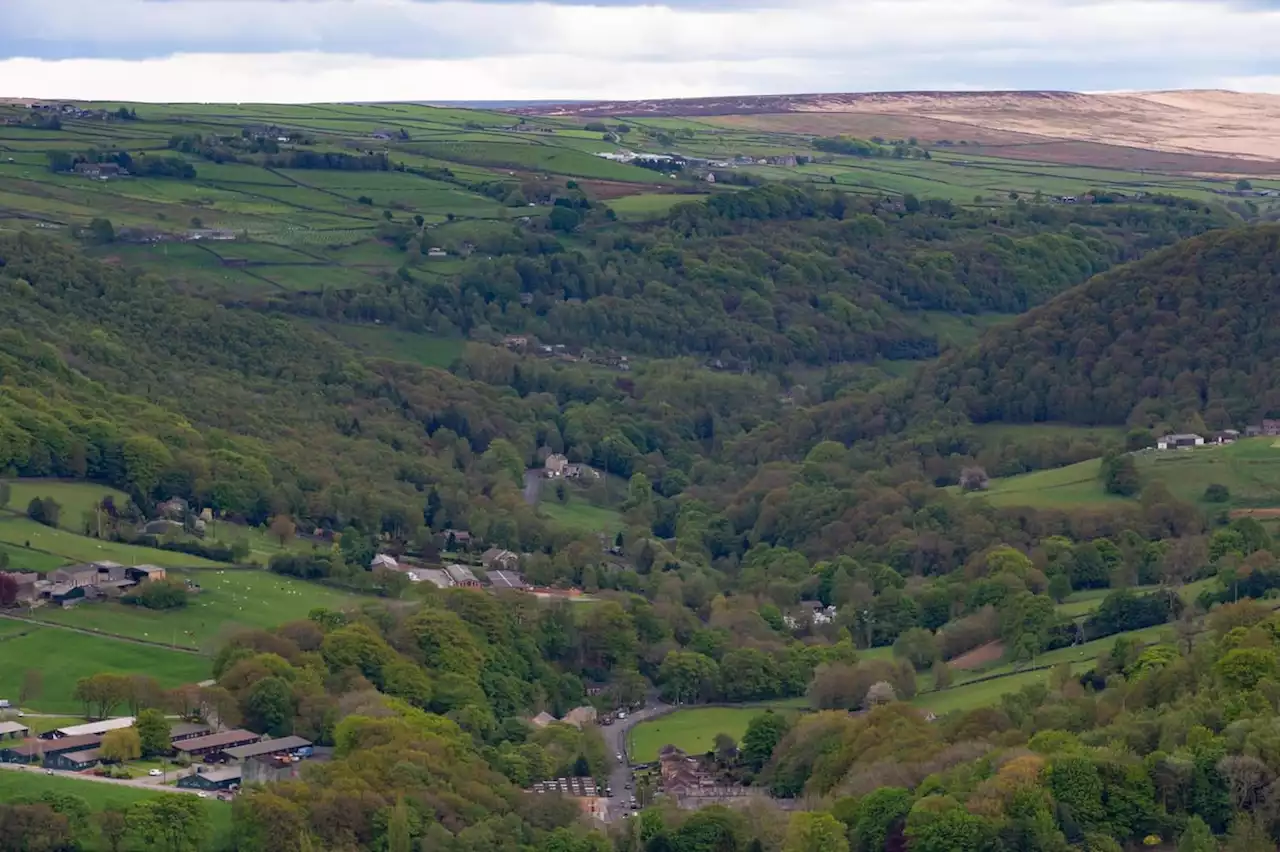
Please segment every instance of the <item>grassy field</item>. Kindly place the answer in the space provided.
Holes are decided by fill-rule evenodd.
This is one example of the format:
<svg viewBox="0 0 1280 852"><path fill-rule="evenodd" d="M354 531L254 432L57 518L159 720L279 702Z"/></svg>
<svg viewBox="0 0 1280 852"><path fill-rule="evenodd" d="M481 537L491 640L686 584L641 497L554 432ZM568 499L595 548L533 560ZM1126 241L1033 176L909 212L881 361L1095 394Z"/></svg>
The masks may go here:
<svg viewBox="0 0 1280 852"><path fill-rule="evenodd" d="M38 573L45 573L67 564L70 560L63 557L0 542L0 553L4 553L8 560L8 565L15 570L32 571Z"/></svg>
<svg viewBox="0 0 1280 852"><path fill-rule="evenodd" d="M184 611L155 611L113 602L93 602L69 609L47 608L35 610L35 617L41 621L91 629L119 636L157 642L182 648L209 650L221 636L242 627L269 627L306 617L307 613L316 607L341 608L353 602L354 597L317 584L256 570L175 572L172 576L188 578L199 584L201 591Z"/></svg>
<svg viewBox="0 0 1280 852"><path fill-rule="evenodd" d="M695 203L703 200L704 196L688 194L639 194L613 199L607 202L607 206L615 212L619 218L625 221L640 221L661 218L674 206L684 203Z"/></svg>
<svg viewBox="0 0 1280 852"><path fill-rule="evenodd" d="M161 794L161 792L126 786L59 776L49 776L37 771L12 769L0 772L0 802L10 801L19 797L38 796L46 792L76 795L84 799L92 811L97 812L110 807L125 807ZM201 848L223 848L229 840L231 827L231 804L211 798L200 802L209 815L211 831L210 842ZM88 852L99 852L108 848L95 833L84 848Z"/></svg>
<svg viewBox="0 0 1280 852"><path fill-rule="evenodd" d="M659 750L670 743L692 755L712 750L716 735L724 732L739 742L745 733L750 719L764 711L762 706L747 707L699 707L680 710L636 726L629 732L629 756L633 762L651 762L657 759Z"/></svg>
<svg viewBox="0 0 1280 852"><path fill-rule="evenodd" d="M579 532L604 532L609 535L614 534L624 526L620 513L613 509L593 505L578 495L571 495L568 504L561 504L555 500L553 496L547 496L537 505L541 512L558 525Z"/></svg>
<svg viewBox="0 0 1280 852"><path fill-rule="evenodd" d="M12 511L25 512L27 506L33 498L51 498L60 504L59 528L78 533L82 532L84 519L105 496L111 496L117 505L123 507L130 499L122 492L108 486L91 483L40 479L7 479L11 495L9 507Z"/></svg>
<svg viewBox="0 0 1280 852"><path fill-rule="evenodd" d="M50 556L62 557L62 562L86 562L98 560L109 560L128 565L153 564L168 567L218 567L220 563L181 553L89 538L61 529L46 527L23 517L8 516L0 518L0 543L12 546L20 551L17 557L12 557L11 566L20 569L24 567L22 550L40 551L39 560L46 564Z"/></svg>
<svg viewBox="0 0 1280 852"><path fill-rule="evenodd" d="M1205 489L1212 483L1228 486L1232 499L1222 507L1263 507L1280 505L1280 441L1270 438L1241 440L1235 444L1174 451L1145 451L1134 456L1142 483L1163 482L1176 497L1208 507L1202 500ZM1066 467L995 480L982 495L997 505L1024 505L1047 508L1101 507L1126 502L1126 498L1106 494L1099 479L1100 459L1094 459Z"/></svg>
<svg viewBox="0 0 1280 852"><path fill-rule="evenodd" d="M203 680L210 675L210 660L200 656L53 628L19 624L19 631L0 634L0 696L15 702L25 671L38 668L43 674L43 692L41 698L30 701L31 709L52 713L73 713L82 711L82 705L71 697L77 679L105 672L150 674L167 688Z"/></svg>
<svg viewBox="0 0 1280 852"><path fill-rule="evenodd" d="M446 370L462 353L464 342L461 338L446 338L375 326L353 325L342 325L334 323L317 323L323 330L368 356L409 362Z"/></svg>

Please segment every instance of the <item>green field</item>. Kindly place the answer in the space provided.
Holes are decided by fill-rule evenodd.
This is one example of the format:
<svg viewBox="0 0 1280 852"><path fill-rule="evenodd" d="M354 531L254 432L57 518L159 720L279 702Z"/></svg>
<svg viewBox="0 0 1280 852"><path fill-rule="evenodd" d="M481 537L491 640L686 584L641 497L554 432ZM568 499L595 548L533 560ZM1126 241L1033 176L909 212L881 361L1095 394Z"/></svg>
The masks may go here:
<svg viewBox="0 0 1280 852"><path fill-rule="evenodd" d="M1163 482L1177 498L1209 507L1202 499L1205 489L1212 484L1226 485L1231 492L1230 507L1264 507L1280 505L1280 443L1270 438L1255 438L1229 445L1170 451L1149 450L1134 455L1142 483ZM1129 500L1105 492L1099 479L1100 459L1094 459L1065 467L996 480L981 495L996 505L1023 505L1047 508L1075 508L1121 504Z"/></svg>
<svg viewBox="0 0 1280 852"><path fill-rule="evenodd" d="M83 711L83 705L71 697L76 681L81 678L105 672L152 675L166 688L200 681L210 676L209 660L200 656L74 632L52 627L41 627L4 620L5 626L18 625L18 631L0 633L0 696L15 702L25 671L38 668L43 674L43 695L30 703L32 708L43 712L70 714Z"/></svg>
<svg viewBox="0 0 1280 852"><path fill-rule="evenodd" d="M101 560L115 561L125 565L152 564L168 567L218 567L219 563L198 557L176 552L124 544L85 537L65 530L46 527L24 518L10 516L0 518L0 542L21 549L41 551L40 559L47 562L50 555L62 558L62 562L87 562ZM20 553L10 564L19 570L25 567Z"/></svg>
<svg viewBox="0 0 1280 852"><path fill-rule="evenodd" d="M657 759L658 753L665 745L673 745L691 754L699 754L713 749L715 736L723 732L740 742L745 733L750 719L764 711L762 707L701 707L680 710L638 725L629 732L629 757L634 762L651 762Z"/></svg>
<svg viewBox="0 0 1280 852"><path fill-rule="evenodd" d="M137 802L155 797L162 792L115 784L71 778L63 776L49 776L37 771L21 769L0 770L0 802L52 792L75 795L83 798L94 813L110 806L126 807ZM211 831L210 840L203 848L224 848L229 841L231 828L231 804L210 798L201 801L209 814ZM97 852L108 848L95 833L83 848L88 852Z"/></svg>
<svg viewBox="0 0 1280 852"><path fill-rule="evenodd" d="M606 205L615 212L619 218L625 221L640 221L662 217L674 206L684 203L696 203L702 201L704 196L689 194L638 194L609 200Z"/></svg>
<svg viewBox="0 0 1280 852"><path fill-rule="evenodd" d="M623 527L623 523L620 513L613 509L593 505L578 495L571 495L568 504L558 503L553 496L547 495L538 505L539 510L555 523L567 529L579 532L602 532L612 536Z"/></svg>
<svg viewBox="0 0 1280 852"><path fill-rule="evenodd" d="M322 329L358 351L371 357L410 362L446 370L462 353L464 342L461 338L447 338L376 326L354 325L342 325L334 323L319 323Z"/></svg>
<svg viewBox="0 0 1280 852"><path fill-rule="evenodd" d="M117 506L123 508L130 499L122 492L109 486L91 483L38 479L8 479L11 494L9 509L16 512L24 512L33 498L52 498L61 506L59 528L78 533L84 531L84 519L105 496L111 496Z"/></svg>
<svg viewBox="0 0 1280 852"><path fill-rule="evenodd" d="M41 621L90 629L110 634L192 649L210 650L220 637L243 627L269 627L304 618L313 608L322 607L337 609L352 604L354 597L321 585L257 570L227 570L175 572L172 576L191 579L200 585L201 591L185 610L155 611L114 602L100 601L83 604L70 609L48 607L35 610L35 617Z"/></svg>

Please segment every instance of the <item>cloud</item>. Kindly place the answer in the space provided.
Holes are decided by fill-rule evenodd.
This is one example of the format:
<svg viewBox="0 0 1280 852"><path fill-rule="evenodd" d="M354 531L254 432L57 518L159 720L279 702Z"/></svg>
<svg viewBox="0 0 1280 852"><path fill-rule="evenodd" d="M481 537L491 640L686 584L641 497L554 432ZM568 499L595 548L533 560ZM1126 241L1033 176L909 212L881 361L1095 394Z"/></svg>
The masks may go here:
<svg viewBox="0 0 1280 852"><path fill-rule="evenodd" d="M634 0L504 2L461 0L0 0L0 95L151 100L382 100L671 97L735 93L941 88L1044 88L1089 90L1213 86L1232 79L1261 81L1280 75L1272 47L1280 38L1280 0L826 0L665 0L645 5ZM88 18L111 25L86 28Z"/></svg>

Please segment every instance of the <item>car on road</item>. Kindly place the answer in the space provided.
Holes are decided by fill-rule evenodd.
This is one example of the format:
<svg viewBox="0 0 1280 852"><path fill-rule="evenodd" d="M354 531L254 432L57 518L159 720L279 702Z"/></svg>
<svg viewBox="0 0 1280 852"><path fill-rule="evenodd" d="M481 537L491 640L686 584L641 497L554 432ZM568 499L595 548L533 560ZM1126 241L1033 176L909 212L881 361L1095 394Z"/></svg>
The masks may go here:
<svg viewBox="0 0 1280 852"><path fill-rule="evenodd" d="M209 796L207 792L199 791L196 795L200 798L207 799Z"/></svg>
<svg viewBox="0 0 1280 852"><path fill-rule="evenodd" d="M620 720L623 720L627 718L627 713L624 711L619 711L616 717Z"/></svg>
<svg viewBox="0 0 1280 852"><path fill-rule="evenodd" d="M152 768L154 769L149 770L148 775L151 777L159 777L162 775L162 771L156 768Z"/></svg>
<svg viewBox="0 0 1280 852"><path fill-rule="evenodd" d="M621 753L617 753L615 756L616 760L621 763L624 759L623 755Z"/></svg>

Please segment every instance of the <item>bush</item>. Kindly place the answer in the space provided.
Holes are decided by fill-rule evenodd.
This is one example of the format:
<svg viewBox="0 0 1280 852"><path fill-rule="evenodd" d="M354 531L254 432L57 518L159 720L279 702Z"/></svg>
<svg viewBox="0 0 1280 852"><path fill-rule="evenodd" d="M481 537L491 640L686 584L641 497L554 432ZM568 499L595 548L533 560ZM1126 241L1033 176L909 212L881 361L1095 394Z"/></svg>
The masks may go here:
<svg viewBox="0 0 1280 852"><path fill-rule="evenodd" d="M1230 492L1227 486L1219 484L1212 484L1207 486L1204 492L1203 498L1206 502L1215 503L1227 503L1230 499Z"/></svg>
<svg viewBox="0 0 1280 852"><path fill-rule="evenodd" d="M124 603L140 606L154 610L167 610L187 607L189 594L184 583L176 580L156 580L142 583L132 592L122 597Z"/></svg>

